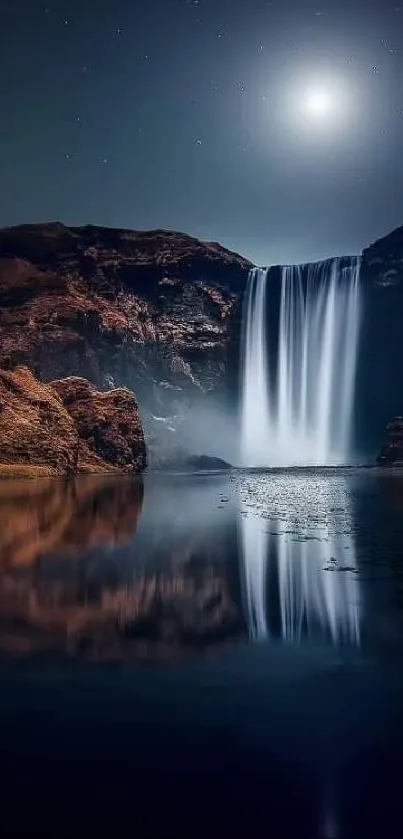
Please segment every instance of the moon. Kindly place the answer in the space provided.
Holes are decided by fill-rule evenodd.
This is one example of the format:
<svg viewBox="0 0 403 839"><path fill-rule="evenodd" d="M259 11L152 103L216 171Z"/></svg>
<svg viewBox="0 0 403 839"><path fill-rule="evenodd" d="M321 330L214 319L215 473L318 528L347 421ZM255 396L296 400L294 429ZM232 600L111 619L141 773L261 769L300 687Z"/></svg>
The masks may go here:
<svg viewBox="0 0 403 839"><path fill-rule="evenodd" d="M318 147L321 143L323 149L336 141L340 152L342 148L342 142L352 143L365 113L365 98L362 91L343 73L320 72L322 68L318 67L307 74L285 76L276 93L274 114L279 128L284 131L284 139L291 142L297 140L300 149Z"/></svg>
<svg viewBox="0 0 403 839"><path fill-rule="evenodd" d="M322 120L331 116L333 110L332 106L334 103L331 95L328 90L318 89L309 89L305 94L303 105L305 113L317 119Z"/></svg>

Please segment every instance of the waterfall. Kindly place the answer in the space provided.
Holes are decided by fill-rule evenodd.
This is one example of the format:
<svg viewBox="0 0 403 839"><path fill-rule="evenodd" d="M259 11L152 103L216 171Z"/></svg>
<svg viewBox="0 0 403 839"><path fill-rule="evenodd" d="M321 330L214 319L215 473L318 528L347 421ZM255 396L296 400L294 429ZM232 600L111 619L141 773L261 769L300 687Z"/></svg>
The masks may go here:
<svg viewBox="0 0 403 839"><path fill-rule="evenodd" d="M248 284L244 333L242 344L244 357L243 366L244 373L243 382L242 411L242 450L250 463L244 465L255 465L259 463L263 453L267 453L270 445L270 434L268 408L269 404L266 326L266 281L267 273L266 269L253 268L250 273Z"/></svg>
<svg viewBox="0 0 403 839"><path fill-rule="evenodd" d="M281 269L279 295L270 283L271 271L264 269L253 269L249 275L242 347L243 359L242 410L242 460L244 466L274 466L339 464L347 462L349 456L360 319L359 258L336 258L304 266L287 266ZM274 323L278 334L276 353L268 354L267 316L272 330Z"/></svg>

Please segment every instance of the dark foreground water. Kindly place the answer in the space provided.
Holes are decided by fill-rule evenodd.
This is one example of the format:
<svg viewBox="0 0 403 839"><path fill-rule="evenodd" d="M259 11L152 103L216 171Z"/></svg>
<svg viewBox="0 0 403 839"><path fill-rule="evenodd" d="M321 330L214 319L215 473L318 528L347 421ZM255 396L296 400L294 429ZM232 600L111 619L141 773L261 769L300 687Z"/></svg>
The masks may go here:
<svg viewBox="0 0 403 839"><path fill-rule="evenodd" d="M0 811L3 835L68 836L319 836L402 836L403 700L403 477L397 472L370 470L313 470L261 474L147 477L142 481L91 478L69 483L52 481L0 482Z"/></svg>

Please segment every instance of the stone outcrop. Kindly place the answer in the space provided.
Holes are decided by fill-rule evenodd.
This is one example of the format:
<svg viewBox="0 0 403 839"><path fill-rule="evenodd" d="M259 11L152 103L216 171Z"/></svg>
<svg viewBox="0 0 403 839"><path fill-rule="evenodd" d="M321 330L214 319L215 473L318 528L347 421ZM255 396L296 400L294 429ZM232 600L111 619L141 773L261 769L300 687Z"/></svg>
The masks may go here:
<svg viewBox="0 0 403 839"><path fill-rule="evenodd" d="M104 392L99 391L85 379L77 377L69 377L51 382L52 387L60 397L62 404L74 421L79 438L78 461L78 472L104 471L106 464L111 465L115 470L141 472L146 468L146 449L141 421L134 394L126 388L119 388Z"/></svg>
<svg viewBox="0 0 403 839"><path fill-rule="evenodd" d="M146 456L144 436L134 394L122 387L102 394L86 380L72 377L46 384L38 380L27 367L19 367L12 371L0 370L0 475L15 476L48 476L69 475L79 472L140 472L146 467Z"/></svg>
<svg viewBox="0 0 403 839"><path fill-rule="evenodd" d="M402 412L403 396L396 384L402 379L403 333L401 326L403 306L403 226L376 241L363 251L361 274L362 302L359 359L355 401L356 449L364 459L375 460L387 425L391 419Z"/></svg>
<svg viewBox="0 0 403 839"><path fill-rule="evenodd" d="M399 286L403 289L403 225L376 241L363 251L363 264L366 281L381 287Z"/></svg>
<svg viewBox="0 0 403 839"><path fill-rule="evenodd" d="M387 436L376 462L380 465L398 465L403 466L403 417L397 417L387 425Z"/></svg>
<svg viewBox="0 0 403 839"><path fill-rule="evenodd" d="M73 419L64 408L58 395L50 385L39 382L27 368L17 368L14 372L0 371L0 474L39 475L59 475L70 474L77 470L79 442L77 430Z"/></svg>
<svg viewBox="0 0 403 839"><path fill-rule="evenodd" d="M232 468L231 464L220 458L204 455L196 456L188 456L183 462L183 467L188 470L201 471L227 471Z"/></svg>
<svg viewBox="0 0 403 839"><path fill-rule="evenodd" d="M180 418L200 394L223 391L236 380L239 345L240 303L250 266L248 261L215 243L203 242L183 234L161 230L141 232L94 227L70 228L58 223L28 225L0 230L0 368L26 363L45 381L72 375L85 377L101 389L124 385L135 390L145 424L151 419L151 436L155 430L151 416Z"/></svg>
<svg viewBox="0 0 403 839"><path fill-rule="evenodd" d="M250 266L248 261L215 243L205 243L184 234L161 230L140 232L96 227L70 228L58 223L28 225L0 230L0 368L26 363L43 382L72 375L86 378L101 390L125 386L135 391L147 438L150 465L159 466L176 459L176 451L194 453L185 443L184 425L192 437L192 411L211 394L225 402L237 388L241 302Z"/></svg>

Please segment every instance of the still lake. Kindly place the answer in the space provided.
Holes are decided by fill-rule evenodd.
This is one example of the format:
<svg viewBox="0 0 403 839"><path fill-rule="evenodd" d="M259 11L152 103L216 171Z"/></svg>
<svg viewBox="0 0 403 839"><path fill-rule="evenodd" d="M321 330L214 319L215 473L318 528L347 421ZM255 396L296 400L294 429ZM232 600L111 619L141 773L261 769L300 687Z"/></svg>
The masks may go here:
<svg viewBox="0 0 403 839"><path fill-rule="evenodd" d="M360 469L307 469L223 474L147 475L141 480L90 477L69 481L0 481L0 750L2 823L8 833L47 836L283 836L354 837L402 835L401 793L403 764L403 474L398 470Z"/></svg>

